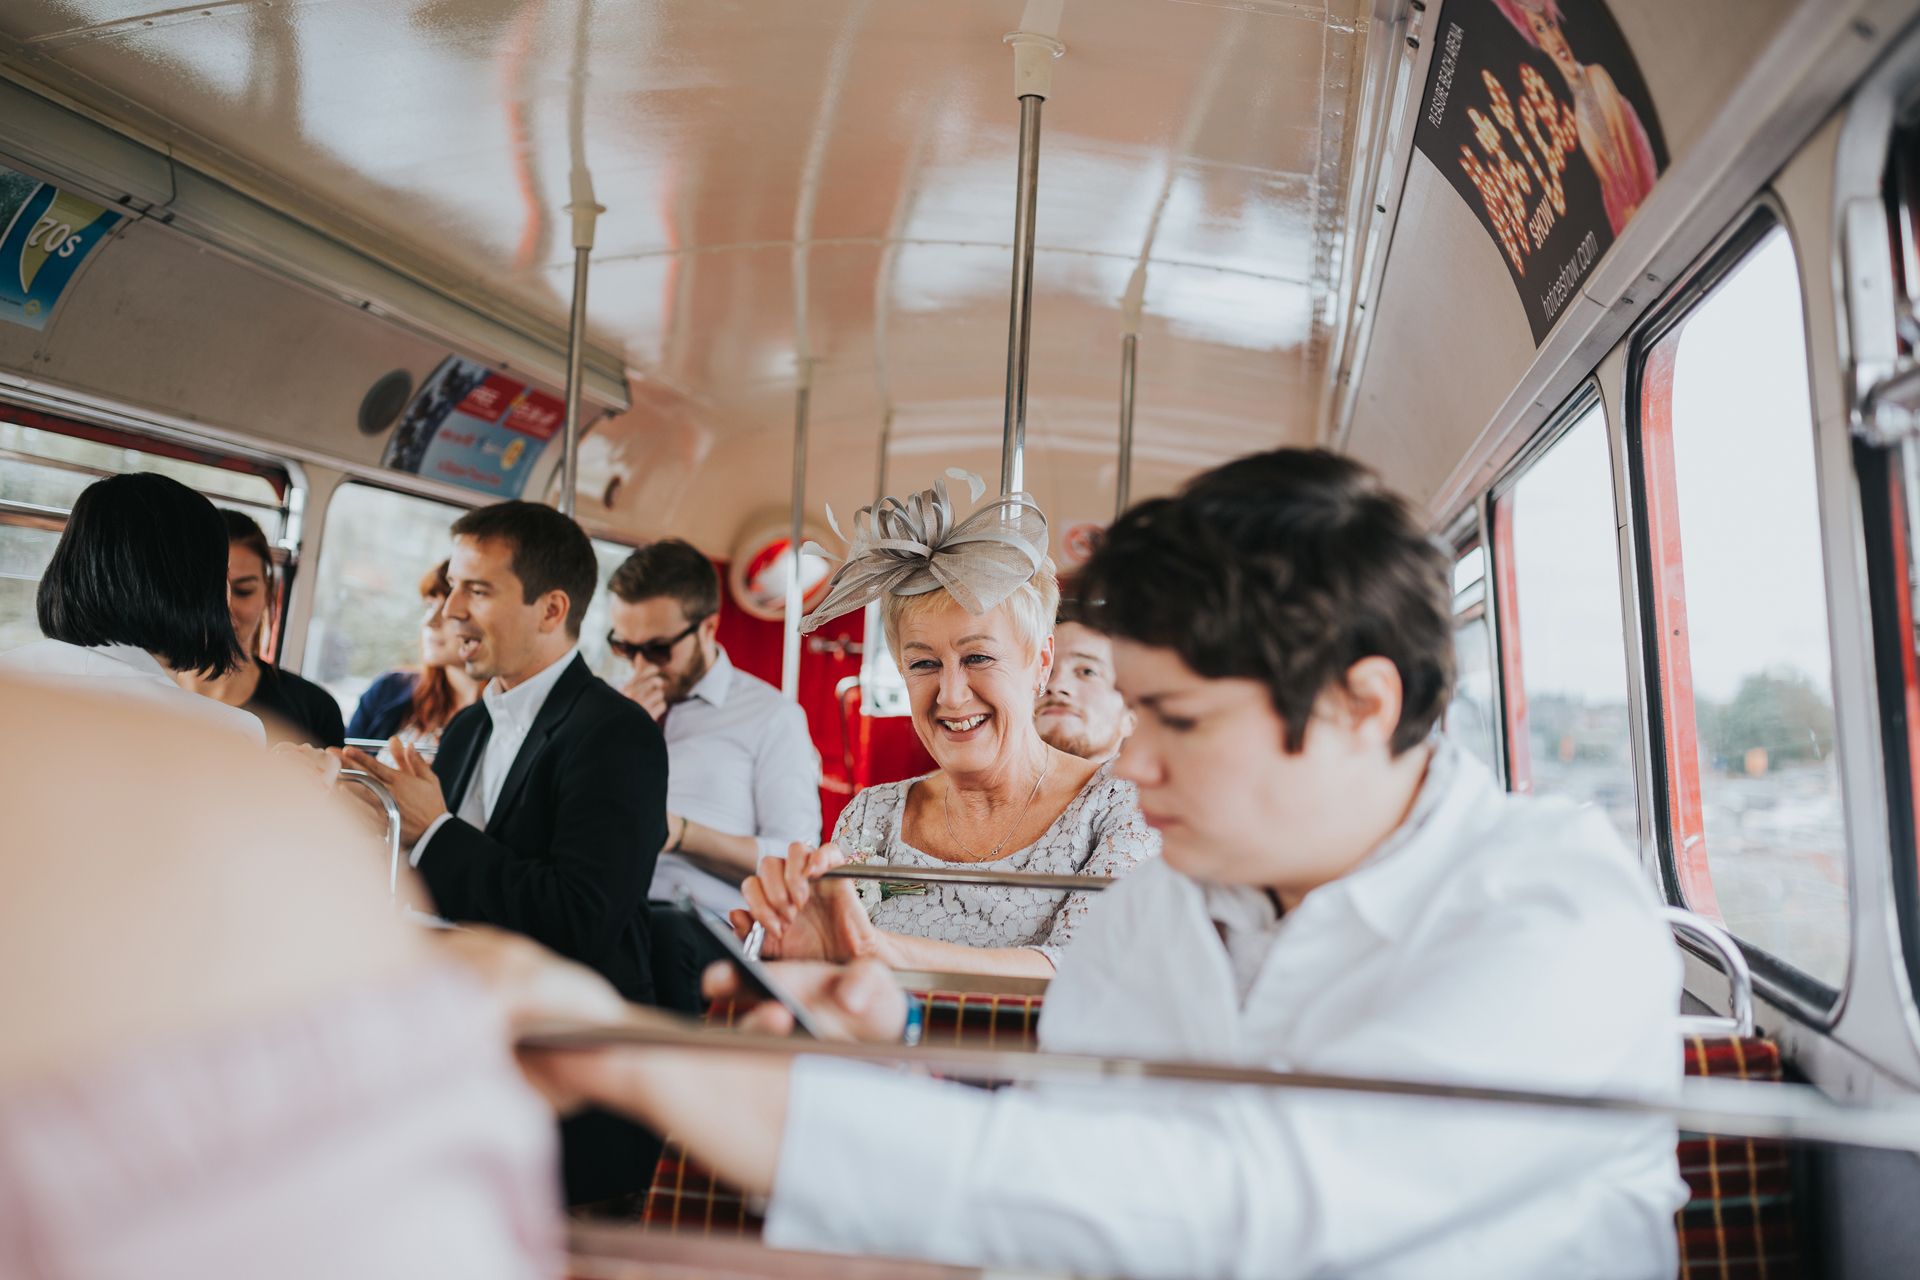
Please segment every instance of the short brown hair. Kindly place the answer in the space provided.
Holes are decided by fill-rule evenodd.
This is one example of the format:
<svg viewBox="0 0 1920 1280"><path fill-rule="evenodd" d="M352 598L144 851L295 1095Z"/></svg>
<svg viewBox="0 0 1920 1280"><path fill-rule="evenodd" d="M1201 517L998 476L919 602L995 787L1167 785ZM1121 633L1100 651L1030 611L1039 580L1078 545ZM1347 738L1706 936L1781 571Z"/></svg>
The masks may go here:
<svg viewBox="0 0 1920 1280"><path fill-rule="evenodd" d="M570 601L565 624L568 636L577 640L584 616L597 587L598 565L590 539L577 523L557 510L539 503L515 500L474 509L452 524L451 536L505 540L511 547L511 570L523 585L523 602L530 604L549 591L559 589Z"/></svg>
<svg viewBox="0 0 1920 1280"><path fill-rule="evenodd" d="M669 537L636 549L615 571L607 584L611 593L624 602L632 604L663 597L677 600L688 623L698 623L718 611L720 604L719 574L713 562L689 542Z"/></svg>
<svg viewBox="0 0 1920 1280"><path fill-rule="evenodd" d="M1252 678L1266 685L1290 752L1300 751L1317 698L1363 657L1384 656L1397 666L1404 702L1391 746L1396 755L1424 741L1444 710L1453 687L1454 657L1447 558L1427 536L1414 509L1365 466L1325 450L1284 449L1240 459L1191 480L1176 497L1143 503L1116 520L1082 575L1080 595L1089 624L1106 633L1175 651L1192 671L1206 678Z"/></svg>

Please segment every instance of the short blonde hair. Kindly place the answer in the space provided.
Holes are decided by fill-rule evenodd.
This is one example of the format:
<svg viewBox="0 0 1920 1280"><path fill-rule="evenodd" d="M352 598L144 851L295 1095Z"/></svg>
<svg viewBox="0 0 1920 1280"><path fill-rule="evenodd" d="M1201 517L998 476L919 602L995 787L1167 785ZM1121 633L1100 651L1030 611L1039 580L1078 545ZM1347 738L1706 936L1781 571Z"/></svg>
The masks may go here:
<svg viewBox="0 0 1920 1280"><path fill-rule="evenodd" d="M1030 660L1037 660L1045 641L1052 633L1060 597L1054 563L1050 557L1043 557L1040 567L998 607L1007 610L1017 636L1028 652ZM880 597L881 621L888 649L897 666L899 662L899 633L904 621L928 611L943 602L952 602L954 597L944 588L917 595L904 596L887 593Z"/></svg>

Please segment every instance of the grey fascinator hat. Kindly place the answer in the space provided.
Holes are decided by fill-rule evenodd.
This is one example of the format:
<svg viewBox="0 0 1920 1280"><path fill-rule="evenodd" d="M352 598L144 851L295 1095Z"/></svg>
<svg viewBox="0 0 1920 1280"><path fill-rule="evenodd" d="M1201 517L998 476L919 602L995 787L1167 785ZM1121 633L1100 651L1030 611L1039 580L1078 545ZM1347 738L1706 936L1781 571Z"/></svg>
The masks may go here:
<svg viewBox="0 0 1920 1280"><path fill-rule="evenodd" d="M910 495L904 502L891 496L856 513L852 538L842 532L829 507L827 515L835 533L848 542L847 554L830 582L827 597L801 623L799 630L806 634L833 618L858 610L887 594L909 597L944 589L971 615L983 616L1032 578L1046 560L1047 519L1028 494L1018 494L981 506L963 521L956 522L945 480L937 480L933 488ZM976 503L986 488L979 475L952 467L945 474L966 481ZM802 548L805 553L840 561L811 541Z"/></svg>

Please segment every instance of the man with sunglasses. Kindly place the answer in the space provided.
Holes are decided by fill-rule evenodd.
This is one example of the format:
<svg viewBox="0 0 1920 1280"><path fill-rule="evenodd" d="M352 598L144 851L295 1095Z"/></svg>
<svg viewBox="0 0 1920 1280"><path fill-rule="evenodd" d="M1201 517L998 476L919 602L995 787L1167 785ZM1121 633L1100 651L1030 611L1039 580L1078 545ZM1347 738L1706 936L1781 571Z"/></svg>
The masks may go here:
<svg viewBox="0 0 1920 1280"><path fill-rule="evenodd" d="M735 667L717 640L721 588L715 566L700 550L679 539L662 539L634 552L609 579L610 648L634 668L622 692L650 713L664 730L669 758L668 831L649 892L654 909L653 967L661 1005L698 1013L700 971L719 955L711 942L671 907L680 889L722 914L746 906L737 886L765 856L785 856L791 843L817 844L820 835L819 764L803 711L768 683Z"/></svg>

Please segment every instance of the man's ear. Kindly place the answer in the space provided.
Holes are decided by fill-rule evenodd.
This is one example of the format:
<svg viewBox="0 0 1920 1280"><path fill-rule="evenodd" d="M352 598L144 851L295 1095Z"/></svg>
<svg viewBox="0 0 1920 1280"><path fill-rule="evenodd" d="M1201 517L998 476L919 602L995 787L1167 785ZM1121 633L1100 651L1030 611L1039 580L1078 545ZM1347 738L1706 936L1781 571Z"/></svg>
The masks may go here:
<svg viewBox="0 0 1920 1280"><path fill-rule="evenodd" d="M1403 703L1404 690L1397 666L1385 656L1374 655L1362 659L1347 669L1344 681L1344 695L1351 727L1355 734L1371 742L1390 744L1399 724Z"/></svg>
<svg viewBox="0 0 1920 1280"><path fill-rule="evenodd" d="M547 634L565 625L571 605L570 599L566 592L558 587L542 595L539 602L540 614L538 629L541 634Z"/></svg>
<svg viewBox="0 0 1920 1280"><path fill-rule="evenodd" d="M720 615L717 610L701 621L696 634L697 638L703 649L712 647L716 643L718 626L720 622Z"/></svg>
<svg viewBox="0 0 1920 1280"><path fill-rule="evenodd" d="M1043 641L1040 647L1040 691L1044 691L1050 680L1055 658L1055 639L1050 633Z"/></svg>

